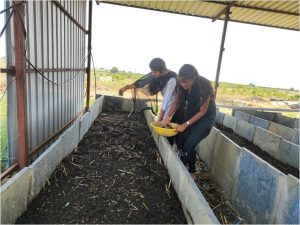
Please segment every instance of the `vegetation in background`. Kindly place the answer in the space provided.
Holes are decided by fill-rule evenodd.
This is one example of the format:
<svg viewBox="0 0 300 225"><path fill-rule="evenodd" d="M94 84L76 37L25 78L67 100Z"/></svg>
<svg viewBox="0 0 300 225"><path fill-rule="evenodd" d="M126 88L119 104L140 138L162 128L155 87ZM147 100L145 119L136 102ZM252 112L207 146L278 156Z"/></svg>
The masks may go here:
<svg viewBox="0 0 300 225"><path fill-rule="evenodd" d="M285 89L281 89L266 87L262 87L256 86L253 84L245 85L241 84L223 83L221 82L219 85L218 94L221 95L233 95L237 97L254 97L265 98L265 100L274 100L272 99L280 100L295 100L295 101L299 100L299 91Z"/></svg>
<svg viewBox="0 0 300 225"><path fill-rule="evenodd" d="M290 108L285 103L277 104L275 103L282 101L299 101L299 91L292 88L288 89L284 89L265 87L261 87L257 86L253 83L248 84L250 85L237 84L222 82L219 85L217 99L217 103L221 104L239 106L257 107L264 108ZM137 74L132 72L120 71L116 66L110 69L106 69L102 68L96 70L96 77L93 71L93 75L91 83L91 94L93 95L95 87L95 77L96 79L97 93L100 94L118 96L118 89L128 84L132 83L143 76L145 74ZM289 113L283 113L283 115L296 118L300 114L296 112L291 112ZM123 97L131 98L131 91L125 92ZM224 109L229 113L230 109ZM212 82L213 87L215 82ZM158 99L161 99L160 95Z"/></svg>
<svg viewBox="0 0 300 225"><path fill-rule="evenodd" d="M6 154L7 150L7 131L6 112L6 100L5 95L0 102L0 149L1 171L3 171L4 170L7 156ZM2 97L6 87L6 78L5 74L0 74L0 98ZM0 57L0 68L5 68L5 59L4 57Z"/></svg>
<svg viewBox="0 0 300 225"><path fill-rule="evenodd" d="M0 136L1 144L0 146L1 150L0 154L1 162L1 172L3 169L6 161L7 155L6 156L7 146L7 131L6 114L6 100L4 97L0 103L0 108L1 112L0 117Z"/></svg>
<svg viewBox="0 0 300 225"><path fill-rule="evenodd" d="M244 98L258 98L270 101L275 99L278 100L295 100L295 101L299 100L299 91L294 90L294 88L288 89L280 89L267 87L263 87L255 86L252 82L248 85L220 82L218 90L218 95L231 95L237 98L243 97ZM116 86L120 86L124 83L124 85L131 83L140 78L145 74L139 74L131 72L119 71L118 67L113 67L111 70L99 69L96 70L96 79L98 83L101 79L100 77L112 77L112 82ZM102 84L99 82L99 85L106 85L110 82L104 80ZM122 82L122 81L126 81L126 83ZM211 83L214 85L214 82Z"/></svg>
<svg viewBox="0 0 300 225"><path fill-rule="evenodd" d="M136 80L144 76L144 74L134 73L130 71L125 71L121 70L121 71L116 67L111 67L113 68L109 70L101 69L97 69L96 72L96 77L101 77L99 76L106 77L112 77L112 80L115 81L119 81L129 79ZM92 74L93 76L93 72L92 70Z"/></svg>

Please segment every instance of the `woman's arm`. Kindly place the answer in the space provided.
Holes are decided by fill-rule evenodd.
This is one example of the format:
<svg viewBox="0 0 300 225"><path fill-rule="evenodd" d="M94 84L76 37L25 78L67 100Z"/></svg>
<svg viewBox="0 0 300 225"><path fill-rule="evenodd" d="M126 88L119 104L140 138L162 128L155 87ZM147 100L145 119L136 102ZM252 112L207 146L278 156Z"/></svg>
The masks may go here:
<svg viewBox="0 0 300 225"><path fill-rule="evenodd" d="M150 83L151 79L153 79L152 75L150 74L152 73L149 73L147 74L133 83L125 86L119 89L119 95L122 96L123 96L123 93L128 90L131 89L137 88L141 88L145 86Z"/></svg>
<svg viewBox="0 0 300 225"><path fill-rule="evenodd" d="M184 123L180 125L176 128L178 132L182 132L187 128L200 119L207 113L208 107L211 100L211 97L209 96L202 105L199 110L194 116Z"/></svg>
<svg viewBox="0 0 300 225"><path fill-rule="evenodd" d="M122 96L123 96L123 93L129 89L134 89L135 87L134 83L132 84L130 84L123 87L119 89L119 95Z"/></svg>
<svg viewBox="0 0 300 225"><path fill-rule="evenodd" d="M159 116L159 120L160 122L163 118L165 111L166 113L167 108L170 103L171 99L172 101L172 96L176 87L176 80L175 78L171 78L167 83L165 89L166 90L162 93L163 95L163 99L161 107L161 110Z"/></svg>
<svg viewBox="0 0 300 225"><path fill-rule="evenodd" d="M176 95L175 100L172 105L170 111L169 110L168 114L165 119L166 124L170 124L171 117L173 116L173 115L177 110L179 106L180 99L179 98L179 91L177 87L177 91Z"/></svg>

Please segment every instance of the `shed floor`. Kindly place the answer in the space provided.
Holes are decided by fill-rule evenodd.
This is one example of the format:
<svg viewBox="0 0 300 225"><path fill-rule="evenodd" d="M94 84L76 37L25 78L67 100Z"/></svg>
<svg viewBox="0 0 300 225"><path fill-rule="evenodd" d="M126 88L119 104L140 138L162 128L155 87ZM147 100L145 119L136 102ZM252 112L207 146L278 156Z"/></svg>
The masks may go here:
<svg viewBox="0 0 300 225"><path fill-rule="evenodd" d="M168 189L169 178L166 170L159 160L157 148L146 123L145 119L137 115L131 115L127 120L127 114L109 112L98 117L75 151L63 160L51 177L45 188L41 192L32 202L25 213L15 223L41 223L45 224L66 223L133 223L137 224L142 223L160 224L173 223L181 224L186 222L180 203L173 188Z"/></svg>

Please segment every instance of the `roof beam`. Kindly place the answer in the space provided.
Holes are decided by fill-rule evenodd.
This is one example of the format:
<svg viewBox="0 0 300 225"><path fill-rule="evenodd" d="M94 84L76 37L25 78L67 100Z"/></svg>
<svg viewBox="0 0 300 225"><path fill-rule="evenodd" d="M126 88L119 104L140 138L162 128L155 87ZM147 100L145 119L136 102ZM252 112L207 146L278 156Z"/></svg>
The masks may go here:
<svg viewBox="0 0 300 225"><path fill-rule="evenodd" d="M65 9L63 5L59 4L61 3L56 0L52 0L52 1L61 11L62 12L76 25L84 32L87 33L89 32L86 30L85 29L70 13Z"/></svg>
<svg viewBox="0 0 300 225"><path fill-rule="evenodd" d="M229 13L230 15L230 8L235 4L237 3L234 1L232 2L225 7L224 8L224 9L219 12L214 18L213 16L212 22L214 22L218 19L224 14L225 15Z"/></svg>
<svg viewBox="0 0 300 225"><path fill-rule="evenodd" d="M300 15L299 13L295 13L284 11L269 9L265 8L261 8L252 6L239 5L235 4L234 7L249 9L257 10L261 11L277 13L282 14L294 16L298 16ZM230 3L229 4L224 2L214 1L204 1L204 2L216 4L223 5L229 5Z"/></svg>

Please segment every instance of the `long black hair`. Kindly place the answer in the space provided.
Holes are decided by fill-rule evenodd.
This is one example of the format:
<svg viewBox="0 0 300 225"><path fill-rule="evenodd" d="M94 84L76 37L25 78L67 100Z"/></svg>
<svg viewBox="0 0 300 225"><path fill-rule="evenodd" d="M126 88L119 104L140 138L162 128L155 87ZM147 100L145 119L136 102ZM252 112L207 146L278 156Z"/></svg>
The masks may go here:
<svg viewBox="0 0 300 225"><path fill-rule="evenodd" d="M209 80L199 75L198 71L197 70L193 65L189 64L184 64L180 69L178 75L179 78L186 80L192 80L194 81L192 89L191 97L191 101L190 104L193 105L197 105L200 104L201 106L208 97L213 97L213 89ZM178 85L179 92L181 101L185 100L184 99L184 95L185 91L181 86L182 85Z"/></svg>

